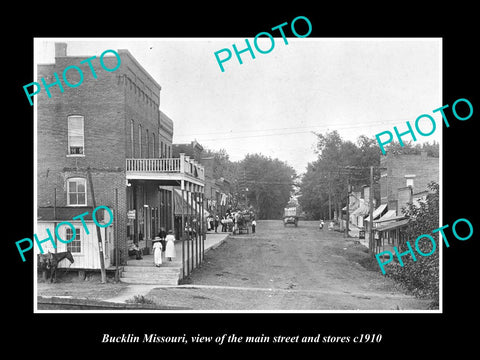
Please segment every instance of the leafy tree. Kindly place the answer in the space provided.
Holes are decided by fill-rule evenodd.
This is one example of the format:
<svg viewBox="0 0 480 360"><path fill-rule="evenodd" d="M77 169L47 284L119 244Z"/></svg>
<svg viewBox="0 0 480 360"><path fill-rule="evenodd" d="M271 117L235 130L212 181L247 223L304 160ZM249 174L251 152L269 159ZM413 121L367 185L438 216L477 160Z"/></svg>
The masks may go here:
<svg viewBox="0 0 480 360"><path fill-rule="evenodd" d="M283 209L288 203L292 194L294 181L296 174L294 169L287 164L277 159L273 159L260 154L249 154L239 163L238 180L240 184L240 191L244 191L244 195L255 208L259 219L271 219L280 218L283 214Z"/></svg>
<svg viewBox="0 0 480 360"><path fill-rule="evenodd" d="M269 219L280 218L283 214L283 209L288 203L294 191L293 187L296 176L294 169L287 164L277 159L273 159L260 154L248 154L243 160L236 162L230 161L229 156L224 149L218 150L205 149L203 157L214 157L213 172L214 178L224 177L230 181L232 186L233 201L234 207L247 207L246 200L249 205L254 207L259 219Z"/></svg>
<svg viewBox="0 0 480 360"><path fill-rule="evenodd" d="M344 141L336 130L325 134L316 134L318 139L316 152L318 156L317 160L309 164L306 172L302 179L300 189L301 194L299 201L305 211L313 218L324 217L331 217L327 210L329 201L337 210L338 215L347 200L347 177L349 185L358 185L368 183L370 166L378 166L381 152L375 138L369 138L363 135L358 138L356 143L349 141Z"/></svg>
<svg viewBox="0 0 480 360"><path fill-rule="evenodd" d="M416 256L416 262L410 257L403 258L404 265L402 268L398 263L393 265L386 274L399 282L415 295L421 297L426 297L434 299L434 303L438 303L439 287L439 237L438 232L433 234L431 231L439 227L439 187L437 183L431 182L428 186L430 192L427 196L426 201L420 202L420 206L409 203L406 208L402 209L403 214L407 216L411 219L407 227L402 233L412 246L417 237L423 234L428 234L434 238L437 248L432 255L426 257L422 256ZM419 247L422 253L430 253L432 249L431 241L424 239L424 241L419 241ZM406 243L399 247L402 252L407 250Z"/></svg>
<svg viewBox="0 0 480 360"><path fill-rule="evenodd" d="M230 161L229 156L225 149L216 150L208 149L204 149L202 157L214 157L213 171L213 175L216 180L222 177L228 179L234 179L237 177L238 163Z"/></svg>

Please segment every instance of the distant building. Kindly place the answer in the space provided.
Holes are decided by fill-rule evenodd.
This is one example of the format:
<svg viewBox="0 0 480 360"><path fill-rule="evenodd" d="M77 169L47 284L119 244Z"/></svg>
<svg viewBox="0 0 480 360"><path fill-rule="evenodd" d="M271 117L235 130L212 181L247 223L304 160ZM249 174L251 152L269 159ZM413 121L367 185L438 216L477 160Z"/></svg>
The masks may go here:
<svg viewBox="0 0 480 360"><path fill-rule="evenodd" d="M427 156L427 152L423 152L419 155L392 155L388 154L382 157L380 162L381 172L380 178L381 204L387 204L388 210L395 210L396 215L401 215L401 210L408 202L412 202L416 198L423 196L428 189L428 184L432 181L439 182L439 158Z"/></svg>
<svg viewBox="0 0 480 360"><path fill-rule="evenodd" d="M202 154L204 149L202 145L195 140L189 143L183 143L173 144L173 150L172 148L173 155L174 157L178 157L180 153L183 153L196 161L200 163L202 158Z"/></svg>
<svg viewBox="0 0 480 360"><path fill-rule="evenodd" d="M375 242L375 252L387 250L392 250L393 246L398 246L406 240L401 229L407 226L410 220L403 215L402 209L406 207L408 203L418 204L420 201L425 200L429 192L428 184L433 181L439 184L439 158L427 156L427 152L423 152L418 155L393 155L389 154L381 157L380 167L381 167L380 189L381 193L381 203L380 207L385 207L386 213L376 221L374 219L374 226L376 231Z"/></svg>
<svg viewBox="0 0 480 360"><path fill-rule="evenodd" d="M212 155L211 157L202 157L202 164L205 168L205 188L206 210L213 215L224 216L227 210L231 209L231 202L232 198L231 191L231 185L230 181L222 177L216 179L214 170L215 164L215 159Z"/></svg>

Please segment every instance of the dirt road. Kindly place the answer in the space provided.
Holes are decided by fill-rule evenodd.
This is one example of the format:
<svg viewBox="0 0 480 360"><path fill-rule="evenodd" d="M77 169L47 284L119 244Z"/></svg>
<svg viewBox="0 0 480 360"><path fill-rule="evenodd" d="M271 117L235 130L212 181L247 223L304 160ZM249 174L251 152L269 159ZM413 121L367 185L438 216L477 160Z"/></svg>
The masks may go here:
<svg viewBox="0 0 480 360"><path fill-rule="evenodd" d="M223 244L216 249L208 251L202 266L194 271L181 287L173 288L154 288L147 296L155 301L167 305L185 306L198 310L360 310L426 310L430 301L416 299L397 290L391 280L382 276L379 269L366 252L366 248L356 244L352 239L346 240L341 233L317 229L318 222L300 222L298 227L284 227L281 221L259 221L256 234L232 236Z"/></svg>

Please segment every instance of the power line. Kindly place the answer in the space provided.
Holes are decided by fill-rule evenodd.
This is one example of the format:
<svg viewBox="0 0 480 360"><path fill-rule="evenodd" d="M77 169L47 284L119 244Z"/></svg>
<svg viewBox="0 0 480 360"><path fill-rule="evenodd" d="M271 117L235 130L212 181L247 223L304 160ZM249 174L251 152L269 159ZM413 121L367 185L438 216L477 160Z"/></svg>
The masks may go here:
<svg viewBox="0 0 480 360"><path fill-rule="evenodd" d="M333 130L338 129L346 129L364 127L386 124L391 123L385 121L379 122L374 122L360 123L353 125L348 124L338 125L328 125L316 126L300 127L282 128L260 129L251 130L235 131L235 133L255 133L268 131L287 130L310 129L310 130L299 131L289 132L275 133L252 135L248 135L229 137L218 137L203 139L201 138L197 141L205 141L232 140L248 138L254 138L263 137L288 135L306 133L314 133L313 129L317 128L329 130L328 129L332 128ZM193 137L197 136L221 134L229 135L232 131L228 132L219 132L198 134L184 135L174 135L174 137Z"/></svg>

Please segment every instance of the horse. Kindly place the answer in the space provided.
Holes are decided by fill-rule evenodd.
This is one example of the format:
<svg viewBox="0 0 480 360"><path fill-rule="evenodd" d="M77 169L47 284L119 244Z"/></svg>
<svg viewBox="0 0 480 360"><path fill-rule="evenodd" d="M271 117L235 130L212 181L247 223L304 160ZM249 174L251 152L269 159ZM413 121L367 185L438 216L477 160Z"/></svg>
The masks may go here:
<svg viewBox="0 0 480 360"><path fill-rule="evenodd" d="M51 271L50 282L56 282L56 272L58 265L59 262L66 258L67 259L69 260L71 264L74 263L73 254L68 250L64 252L52 253L49 252L49 255L51 255L51 267L50 265Z"/></svg>

